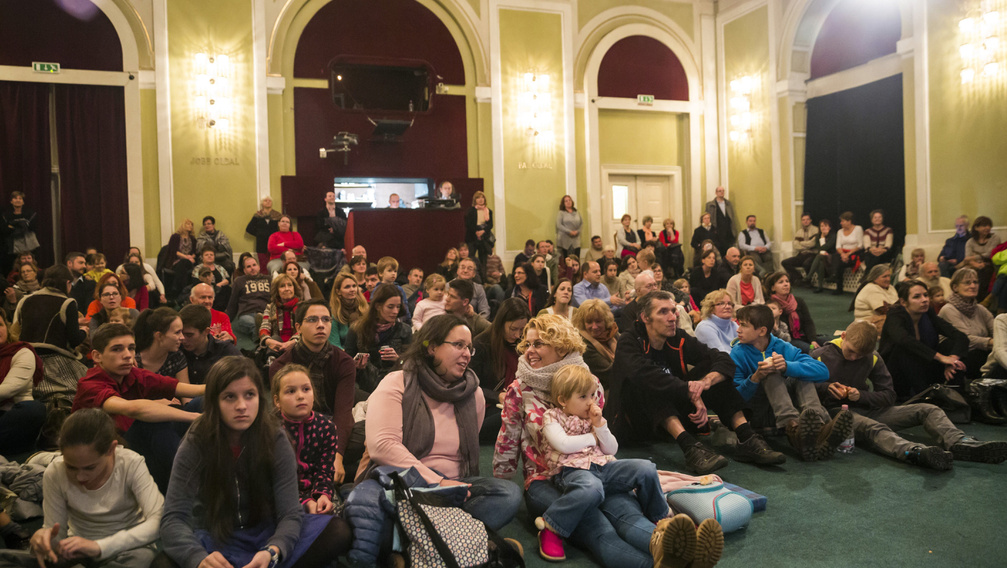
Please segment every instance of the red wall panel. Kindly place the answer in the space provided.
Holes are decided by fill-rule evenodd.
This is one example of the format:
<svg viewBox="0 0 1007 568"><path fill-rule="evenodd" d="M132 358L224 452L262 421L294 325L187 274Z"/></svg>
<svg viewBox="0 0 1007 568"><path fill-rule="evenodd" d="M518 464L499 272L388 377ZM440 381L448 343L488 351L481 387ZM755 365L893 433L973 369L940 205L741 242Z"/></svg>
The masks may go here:
<svg viewBox="0 0 1007 568"><path fill-rule="evenodd" d="M600 66L598 78L598 91L600 96L611 97L635 98L640 94L652 95L661 100L689 100L688 81L683 66L675 54L666 46L658 40L644 36L630 36L617 41L606 53Z"/></svg>
<svg viewBox="0 0 1007 568"><path fill-rule="evenodd" d="M118 35L108 18L95 6L87 2L63 2L74 9L73 14L58 5L55 0L0 0L0 65L31 66L33 61L56 62L65 68L111 71L122 71L122 51Z"/></svg>

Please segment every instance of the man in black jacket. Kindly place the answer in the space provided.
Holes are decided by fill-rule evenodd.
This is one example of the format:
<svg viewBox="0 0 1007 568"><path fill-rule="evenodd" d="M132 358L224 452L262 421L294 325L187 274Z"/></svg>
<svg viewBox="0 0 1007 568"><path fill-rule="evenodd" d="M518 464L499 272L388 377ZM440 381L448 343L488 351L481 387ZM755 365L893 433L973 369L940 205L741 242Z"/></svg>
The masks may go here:
<svg viewBox="0 0 1007 568"><path fill-rule="evenodd" d="M729 355L707 347L677 328L677 312L672 294L664 291L653 291L637 299L640 306L640 321L620 336L615 353L610 401L604 410L617 438L653 439L661 430L669 433L684 451L687 467L699 474L706 474L726 466L727 459L702 445L692 434L707 426L707 405L737 434L739 441L735 454L735 460L766 465L783 463L786 456L773 450L749 425L742 411L744 404L732 381L735 366Z"/></svg>
<svg viewBox="0 0 1007 568"><path fill-rule="evenodd" d="M94 297L95 282L83 276L86 269L85 254L78 252L70 252L65 257L65 262L67 267L70 271L72 276L70 292L68 296L75 299L77 303L77 307L81 315L86 313L89 306Z"/></svg>

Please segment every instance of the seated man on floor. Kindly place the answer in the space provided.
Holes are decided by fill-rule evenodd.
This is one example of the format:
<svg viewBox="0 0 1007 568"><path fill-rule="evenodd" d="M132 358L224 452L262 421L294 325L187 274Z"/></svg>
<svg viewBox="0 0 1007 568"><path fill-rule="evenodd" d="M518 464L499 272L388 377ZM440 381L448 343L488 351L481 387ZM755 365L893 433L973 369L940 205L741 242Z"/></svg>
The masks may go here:
<svg viewBox="0 0 1007 568"><path fill-rule="evenodd" d="M938 256L940 275L949 279L965 258L965 248L968 241L971 237L969 230L969 217L962 215L955 219L955 225L956 233L946 240L944 246Z"/></svg>
<svg viewBox="0 0 1007 568"><path fill-rule="evenodd" d="M773 243L766 235L763 229L756 227L756 215L749 215L746 219L747 227L738 234L737 247L745 254L751 256L755 259L759 276L775 271L773 257L771 249Z"/></svg>
<svg viewBox="0 0 1007 568"><path fill-rule="evenodd" d="M586 261L583 265L581 270L582 280L573 286L573 297L571 305L577 308L584 302L590 299L597 299L602 301L617 313L620 307L625 304L624 299L617 297L612 297L607 287L600 282L602 277L599 263L594 261Z"/></svg>
<svg viewBox="0 0 1007 568"><path fill-rule="evenodd" d="M71 411L86 408L101 408L115 419L117 430L124 438L129 448L144 456L149 470L162 493L166 491L176 451L189 425L200 415L205 386L183 383L174 378L159 375L134 366L136 350L133 332L126 325L109 323L99 327L92 338L92 358L95 364L79 382ZM165 403L176 398L193 398L182 407Z"/></svg>
<svg viewBox="0 0 1007 568"><path fill-rule="evenodd" d="M192 287L189 298L191 304L202 306L210 310L211 318L210 328L214 337L219 340L229 342L233 344L236 340L232 327L230 319L225 312L214 309L213 306L215 302L215 287L207 283L203 282Z"/></svg>
<svg viewBox="0 0 1007 568"><path fill-rule="evenodd" d="M806 280L797 269L802 267L805 275L810 276L810 267L818 252L818 239L820 235L820 229L812 223L812 216L808 213L804 213L801 218L800 225L794 232L793 247L793 256L782 261L781 264L786 271L792 284L798 287Z"/></svg>
<svg viewBox="0 0 1007 568"><path fill-rule="evenodd" d="M785 431L790 443L798 452L802 461L815 461L831 457L840 444L852 434L853 417L850 411L839 412L832 420L820 401L814 385L829 379L827 366L805 354L798 348L771 334L776 322L771 309L764 305L748 305L737 310L738 339L732 346L731 357L736 366L734 383L742 398L748 402L756 426L772 424ZM796 397L800 413L790 397Z"/></svg>
<svg viewBox="0 0 1007 568"><path fill-rule="evenodd" d="M448 282L444 297L444 308L446 313L452 313L464 319L473 336L480 334L491 326L490 322L480 314L476 313L471 303L474 296L475 285L471 281L460 278L456 278Z"/></svg>
<svg viewBox="0 0 1007 568"><path fill-rule="evenodd" d="M206 376L210 368L220 359L227 356L241 356L240 352L233 342L218 340L212 333L212 327L210 310L201 305L191 304L183 308L179 313L183 325L182 330L183 336L181 350L186 357L189 380L192 385L204 385Z"/></svg>
<svg viewBox="0 0 1007 568"><path fill-rule="evenodd" d="M723 275L725 282L738 273L742 256L739 247L731 246L726 251L722 260L718 262L715 269L720 271Z"/></svg>
<svg viewBox="0 0 1007 568"><path fill-rule="evenodd" d="M684 452L686 467L700 475L706 474L728 465L727 459L706 447L693 436L708 427L707 407L714 411L723 423L736 433L739 443L733 457L738 461L767 465L786 462L785 455L775 451L752 429L743 412L744 402L733 385L734 363L728 355L706 347L677 328L678 315L673 297L669 292L657 290L638 298L641 319L619 337L614 358L610 401L604 412L617 438L629 441L654 439L664 432L672 436Z"/></svg>
<svg viewBox="0 0 1007 568"><path fill-rule="evenodd" d="M870 441L869 446L876 452L918 465L939 470L951 470L953 460L1000 463L1007 459L1007 442L981 442L965 434L950 421L943 410L932 404L895 405L896 395L892 380L884 361L875 349L879 333L873 325L865 321L855 321L842 333L841 337L815 350L811 355L828 366L830 381L816 385L822 402L832 409L846 403L854 413L853 424L856 442L860 445ZM921 425L939 445L929 446L903 439L894 431Z"/></svg>

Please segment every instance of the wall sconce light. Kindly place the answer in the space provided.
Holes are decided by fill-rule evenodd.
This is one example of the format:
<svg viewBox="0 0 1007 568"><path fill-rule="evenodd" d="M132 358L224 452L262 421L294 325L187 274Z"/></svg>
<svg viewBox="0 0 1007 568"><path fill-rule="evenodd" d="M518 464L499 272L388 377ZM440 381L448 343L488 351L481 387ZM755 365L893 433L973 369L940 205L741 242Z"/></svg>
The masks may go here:
<svg viewBox="0 0 1007 568"><path fill-rule="evenodd" d="M193 99L192 101L197 125L201 128L214 129L220 131L228 131L233 111L233 71L229 56L221 54L196 53L193 60L194 80Z"/></svg>
<svg viewBox="0 0 1007 568"><path fill-rule="evenodd" d="M960 74L961 84L966 85L997 80L1003 73L1003 46L1001 40L1004 30L1004 18L999 6L1002 0L981 0L976 8L969 11L966 17L960 20L958 24L960 37L962 42L959 48L959 53L962 63Z"/></svg>
<svg viewBox="0 0 1007 568"><path fill-rule="evenodd" d="M743 76L730 82L729 117L729 138L732 142L741 143L750 141L752 135L754 119L754 114L752 110L752 95L757 85L757 80L755 76Z"/></svg>
<svg viewBox="0 0 1007 568"><path fill-rule="evenodd" d="M553 115L551 106L552 100L550 88L550 75L530 72L522 74L518 99L518 116L519 126L525 131L528 136L536 141L551 141L553 134Z"/></svg>

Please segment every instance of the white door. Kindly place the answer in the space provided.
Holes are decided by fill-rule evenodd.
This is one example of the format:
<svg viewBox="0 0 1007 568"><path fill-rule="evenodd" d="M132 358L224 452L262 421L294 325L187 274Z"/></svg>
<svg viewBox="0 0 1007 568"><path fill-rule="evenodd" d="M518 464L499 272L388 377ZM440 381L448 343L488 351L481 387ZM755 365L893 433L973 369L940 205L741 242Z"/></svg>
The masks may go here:
<svg viewBox="0 0 1007 568"><path fill-rule="evenodd" d="M631 226L634 230L643 227L642 218L648 215L655 219L651 229L658 233L663 227L663 220L668 217L676 219L676 227L682 227L680 216L682 207L680 195L672 195L671 176L643 175L617 175L613 174L608 177L604 199L604 209L606 233L602 241L614 244L618 253L619 247L614 241L614 234L621 229L621 219L624 214L629 214L633 220Z"/></svg>

